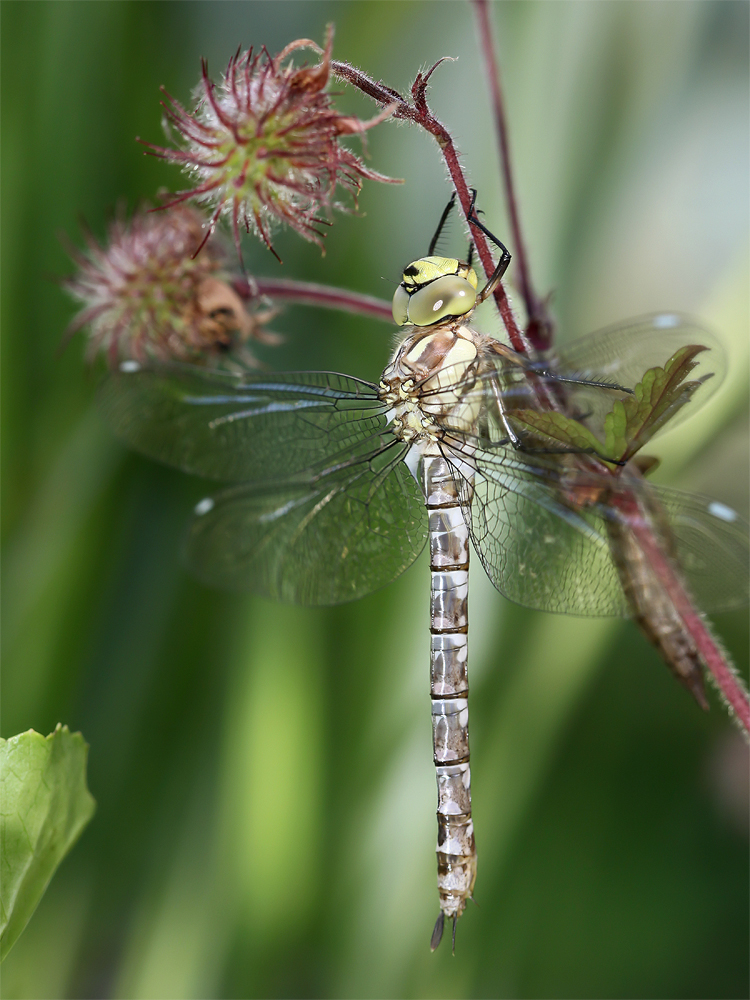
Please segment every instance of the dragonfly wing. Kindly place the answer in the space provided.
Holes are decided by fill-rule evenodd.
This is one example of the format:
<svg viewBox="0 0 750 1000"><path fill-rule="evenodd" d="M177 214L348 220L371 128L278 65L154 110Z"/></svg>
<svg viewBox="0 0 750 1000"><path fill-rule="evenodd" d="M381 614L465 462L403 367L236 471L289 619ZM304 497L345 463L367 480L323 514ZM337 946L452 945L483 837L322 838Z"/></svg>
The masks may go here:
<svg viewBox="0 0 750 1000"><path fill-rule="evenodd" d="M699 409L718 389L726 373L726 355L720 342L714 334L691 318L677 313L660 313L647 315L616 324L576 340L553 352L550 358L550 369L559 375L612 382L631 389L640 381L647 370L654 367L662 367L677 350L688 345L703 345L706 349L695 357L696 366L690 374L690 380L704 380L688 403L670 419L666 427L671 428ZM603 405L610 409L615 396L612 392L590 390L583 396L593 403L595 410Z"/></svg>
<svg viewBox="0 0 750 1000"><path fill-rule="evenodd" d="M576 510L564 503L559 489L550 478L550 470L536 469L509 456L505 461L480 452L474 455L470 463L448 453L473 545L492 583L504 596L517 603L534 609L584 616L627 616L629 611L611 555L607 527L596 510Z"/></svg>
<svg viewBox="0 0 750 1000"><path fill-rule="evenodd" d="M684 576L700 610L719 612L747 606L749 597L750 571L750 530L746 522L732 509L716 500L665 488L651 487L654 498L665 513L676 544L677 557Z"/></svg>
<svg viewBox="0 0 750 1000"><path fill-rule="evenodd" d="M301 373L267 374L210 370L187 365L126 363L105 378L99 389L99 403L104 415L124 443L145 455L189 473L227 482L263 481L286 478L320 463L330 463L337 453L344 454L387 426L383 408L372 385L335 373Z"/></svg>
<svg viewBox="0 0 750 1000"><path fill-rule="evenodd" d="M473 544L489 577L500 592L517 603L537 609L583 616L627 616L631 613L612 554L610 526L618 514L606 501L607 490L612 488L612 478L582 472L577 480L568 470L565 488L558 483L562 470L539 460L521 462L508 448L504 457L477 451L470 462L449 454ZM735 511L716 501L634 480L625 485L639 497L640 507L652 524L653 532L674 557L693 597L702 611L724 611L748 604L748 527ZM575 505L571 500L576 490L591 500Z"/></svg>
<svg viewBox="0 0 750 1000"><path fill-rule="evenodd" d="M677 314L656 314L625 322L580 339L533 362L506 348L499 351L484 372L467 375L468 384L455 383L462 389L462 401L478 413L475 436L480 446L507 438L509 426L519 441L539 449L527 419L529 411L554 410L576 420L603 445L605 438L605 419L617 402L630 399L630 392L650 369L661 367L681 348L694 344L706 348L695 355L685 385L691 387L687 401L674 409L664 427L670 429L704 405L721 383L727 365L723 349L714 335L691 320ZM500 407L506 416L505 426L499 420Z"/></svg>
<svg viewBox="0 0 750 1000"><path fill-rule="evenodd" d="M305 605L330 605L356 599L389 583L412 563L426 543L427 523L420 489L402 460L408 446L394 440L391 446L374 448L319 474L277 484L236 486L198 504L187 542L187 561L190 568L208 584L234 590L248 590L274 599Z"/></svg>

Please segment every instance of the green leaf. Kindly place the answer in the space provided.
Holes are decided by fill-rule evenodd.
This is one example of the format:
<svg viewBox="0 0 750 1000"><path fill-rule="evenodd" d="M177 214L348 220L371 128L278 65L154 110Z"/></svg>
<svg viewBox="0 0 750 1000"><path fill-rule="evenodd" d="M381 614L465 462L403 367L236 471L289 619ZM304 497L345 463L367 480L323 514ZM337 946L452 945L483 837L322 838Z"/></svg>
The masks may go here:
<svg viewBox="0 0 750 1000"><path fill-rule="evenodd" d="M602 444L590 430L574 419L554 411L539 411L531 409L512 410L508 415L514 425L518 425L523 432L530 433L548 443L553 443L572 450L601 455L603 448Z"/></svg>
<svg viewBox="0 0 750 1000"><path fill-rule="evenodd" d="M614 403L612 410L604 419L605 435L604 453L625 462L631 457L688 402L703 380L685 381L696 365L694 358L707 348L700 345L688 345L676 351L663 367L656 367L646 370L642 380L635 386L633 395Z"/></svg>
<svg viewBox="0 0 750 1000"><path fill-rule="evenodd" d="M47 738L32 730L0 742L0 958L4 958L32 915L58 865L73 845L93 814L95 803L86 786L86 766L88 747L80 733L70 733L67 726L59 725Z"/></svg>

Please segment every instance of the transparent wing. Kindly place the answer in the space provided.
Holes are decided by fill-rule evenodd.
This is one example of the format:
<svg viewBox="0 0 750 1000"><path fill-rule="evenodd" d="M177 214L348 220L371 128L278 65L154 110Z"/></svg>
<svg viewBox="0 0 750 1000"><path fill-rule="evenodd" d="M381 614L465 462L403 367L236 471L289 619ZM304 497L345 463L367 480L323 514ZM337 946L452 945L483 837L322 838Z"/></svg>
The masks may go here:
<svg viewBox="0 0 750 1000"><path fill-rule="evenodd" d="M99 389L99 404L107 420L124 443L149 457L190 473L227 482L264 481L287 478L320 462L332 462L338 453L345 455L385 427L384 408L371 384L333 373L292 373L274 374L222 372L185 365L124 363L119 370L105 378Z"/></svg>
<svg viewBox="0 0 750 1000"><path fill-rule="evenodd" d="M356 599L389 583L412 563L426 542L427 524L421 491L402 460L409 447L393 439L383 442L375 438L370 448L362 445L347 459L318 472L278 484L236 486L198 504L187 542L187 562L192 571L208 584L229 589L246 590L283 601L305 605L329 605Z"/></svg>
<svg viewBox="0 0 750 1000"><path fill-rule="evenodd" d="M513 426L513 410L540 409L540 393L555 409L577 419L603 441L604 418L610 412L615 401L627 397L618 387L633 389L649 368L662 367L678 349L693 344L706 347L695 358L695 367L688 377L700 383L688 402L672 416L665 426L670 429L699 409L717 389L725 373L726 361L722 347L714 335L689 318L674 314L655 314L627 321L582 338L540 360L533 362L506 348L493 359L487 356L489 367L478 376L469 375L454 386L467 408L472 407L476 415L474 435L480 446L507 439L507 427L498 421L498 408L502 408ZM523 442L524 428L515 427L518 436ZM598 382L602 385L590 385L586 382Z"/></svg>
<svg viewBox="0 0 750 1000"><path fill-rule="evenodd" d="M731 508L711 498L651 486L657 502L665 512L675 542L678 561L699 608L705 611L726 611L747 606L750 576L749 529L747 523Z"/></svg>
<svg viewBox="0 0 750 1000"><path fill-rule="evenodd" d="M461 455L445 451L458 484L463 511L474 547L492 583L504 596L517 603L535 609L586 616L628 616L628 608L611 554L606 526L593 511L577 511L563 502L559 487L550 476L550 470L517 461L510 453L505 461L478 452L468 463Z"/></svg>
<svg viewBox="0 0 750 1000"><path fill-rule="evenodd" d="M523 462L511 451L504 457L477 451L473 456L445 449L461 494L462 505L473 543L487 574L500 592L517 603L537 609L583 616L626 616L630 614L612 554L608 524L616 514L606 502L606 490L611 489L612 478L553 467L543 462ZM660 488L635 480L626 486L642 496L644 510L655 511L668 525L669 545L695 599L703 610L726 610L748 604L748 526L730 508L709 499ZM654 527L664 537L661 524Z"/></svg>
<svg viewBox="0 0 750 1000"><path fill-rule="evenodd" d="M714 334L689 317L676 313L658 313L624 321L578 339L551 354L548 360L552 370L563 376L610 381L631 389L649 368L662 367L677 350L688 345L702 345L707 349L696 356L696 368L691 372L690 379L703 382L687 404L672 417L666 426L669 430L700 409L719 387L726 373L726 356L721 344ZM612 405L612 393L605 390L582 389L580 409L591 414L590 423L595 431Z"/></svg>

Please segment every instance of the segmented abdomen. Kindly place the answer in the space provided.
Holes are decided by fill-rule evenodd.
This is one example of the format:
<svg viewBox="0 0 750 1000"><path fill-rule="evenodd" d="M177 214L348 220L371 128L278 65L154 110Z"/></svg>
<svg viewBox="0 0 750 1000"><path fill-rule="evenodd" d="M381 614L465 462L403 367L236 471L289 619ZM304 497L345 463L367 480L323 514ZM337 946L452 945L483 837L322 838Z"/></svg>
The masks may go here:
<svg viewBox="0 0 750 1000"><path fill-rule="evenodd" d="M460 916L472 892L476 875L476 855L471 810L468 722L468 677L467 672L469 536L448 464L441 456L424 456L422 460L422 480L429 521L431 585L431 686L434 758L438 791L438 841L437 845L438 879L441 913L433 940L433 948L439 943L443 916L454 918Z"/></svg>

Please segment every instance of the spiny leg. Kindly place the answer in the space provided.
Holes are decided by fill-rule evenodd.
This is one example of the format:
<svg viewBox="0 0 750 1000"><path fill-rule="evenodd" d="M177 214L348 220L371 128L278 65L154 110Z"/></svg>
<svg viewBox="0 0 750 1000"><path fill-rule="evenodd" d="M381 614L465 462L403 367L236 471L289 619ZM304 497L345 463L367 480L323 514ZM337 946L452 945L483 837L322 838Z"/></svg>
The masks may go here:
<svg viewBox="0 0 750 1000"><path fill-rule="evenodd" d="M442 214L437 228L430 242L428 252L428 257L433 255L438 241L441 235L446 222L455 203L456 195L455 190Z"/></svg>
<svg viewBox="0 0 750 1000"><path fill-rule="evenodd" d="M473 239L470 239L467 257L467 262L469 266L472 266L475 249ZM471 188L472 198L468 215L469 220L474 210L475 204L477 197L477 188Z"/></svg>
<svg viewBox="0 0 750 1000"><path fill-rule="evenodd" d="M623 392L633 395L634 389L616 383L593 379L589 379L572 375L563 375L555 371L542 365L533 364L527 369L532 373L549 380L565 384L579 385L583 386Z"/></svg>
<svg viewBox="0 0 750 1000"><path fill-rule="evenodd" d="M508 249L479 219L474 208L475 192L469 214L468 221L479 228L502 253L493 273L484 288L477 298L477 303L480 304L492 293L507 270L512 258Z"/></svg>
<svg viewBox="0 0 750 1000"><path fill-rule="evenodd" d="M588 378L573 374L564 374L557 371L545 360L538 360L527 358L498 341L490 344L489 349L511 367L555 382L625 392L632 395L634 390L626 386L600 378Z"/></svg>

